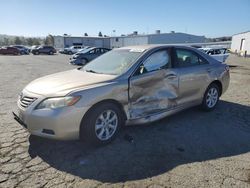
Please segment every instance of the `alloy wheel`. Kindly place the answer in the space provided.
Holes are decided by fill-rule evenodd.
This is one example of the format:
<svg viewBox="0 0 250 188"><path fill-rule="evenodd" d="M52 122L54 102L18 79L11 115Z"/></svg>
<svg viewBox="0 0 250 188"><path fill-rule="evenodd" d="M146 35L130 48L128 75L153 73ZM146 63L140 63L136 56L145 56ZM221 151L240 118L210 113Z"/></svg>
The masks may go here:
<svg viewBox="0 0 250 188"><path fill-rule="evenodd" d="M97 138L103 141L110 139L113 136L117 129L118 125L118 117L116 113L112 110L107 110L103 112L97 117L95 124L95 131Z"/></svg>
<svg viewBox="0 0 250 188"><path fill-rule="evenodd" d="M208 108L213 108L216 104L218 100L219 94L218 95L218 90L216 88L212 87L211 87L207 93L206 100L206 104Z"/></svg>

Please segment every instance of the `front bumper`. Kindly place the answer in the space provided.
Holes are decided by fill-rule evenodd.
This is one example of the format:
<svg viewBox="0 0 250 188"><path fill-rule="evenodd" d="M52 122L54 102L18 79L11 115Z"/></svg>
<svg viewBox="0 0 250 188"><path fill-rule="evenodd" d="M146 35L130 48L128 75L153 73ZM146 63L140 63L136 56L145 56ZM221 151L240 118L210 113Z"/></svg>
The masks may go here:
<svg viewBox="0 0 250 188"><path fill-rule="evenodd" d="M82 61L79 59L72 59L74 58L70 59L70 64L75 65L82 65Z"/></svg>
<svg viewBox="0 0 250 188"><path fill-rule="evenodd" d="M75 106L66 107L55 109L35 109L35 106L45 98L38 98L38 96L36 101L28 107L26 109L22 108L18 103L17 113L13 113L15 120L25 128L33 135L52 139L63 140L72 140L79 139L79 134L81 121L83 116L86 112L88 108L82 108Z"/></svg>
<svg viewBox="0 0 250 188"><path fill-rule="evenodd" d="M21 125L25 128L27 129L27 125L18 117L18 115L13 112L12 112L15 120Z"/></svg>

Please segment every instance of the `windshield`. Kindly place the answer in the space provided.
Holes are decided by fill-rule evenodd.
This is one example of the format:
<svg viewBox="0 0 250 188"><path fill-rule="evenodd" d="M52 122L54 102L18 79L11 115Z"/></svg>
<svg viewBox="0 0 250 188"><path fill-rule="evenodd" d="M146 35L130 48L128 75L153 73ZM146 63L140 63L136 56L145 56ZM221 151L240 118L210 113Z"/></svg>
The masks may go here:
<svg viewBox="0 0 250 188"><path fill-rule="evenodd" d="M84 48L80 50L79 50L77 54L82 54L87 52L91 50L93 48Z"/></svg>
<svg viewBox="0 0 250 188"><path fill-rule="evenodd" d="M128 69L142 53L143 52L136 52L129 49L120 49L118 50L113 50L109 52L108 52L92 61L85 66L84 66L82 70L96 73L107 74L116 75L120 75L126 71L128 70Z"/></svg>

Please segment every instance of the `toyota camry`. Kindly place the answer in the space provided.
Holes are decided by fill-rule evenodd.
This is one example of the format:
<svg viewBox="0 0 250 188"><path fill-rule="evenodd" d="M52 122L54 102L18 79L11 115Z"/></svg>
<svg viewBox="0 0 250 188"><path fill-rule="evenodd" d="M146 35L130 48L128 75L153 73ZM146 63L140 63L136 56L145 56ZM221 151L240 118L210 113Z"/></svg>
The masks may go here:
<svg viewBox="0 0 250 188"><path fill-rule="evenodd" d="M33 135L60 140L83 139L93 144L106 144L113 140L122 126L137 124L141 124L150 123L185 109L199 105L204 111L210 111L215 108L221 95L226 91L229 85L229 67L225 64L223 64L206 54L194 48L182 46L156 45L147 45L143 46L136 46L114 49L95 59L83 67L46 76L35 80L26 86L20 94L17 104L18 108L14 114L14 118Z"/></svg>

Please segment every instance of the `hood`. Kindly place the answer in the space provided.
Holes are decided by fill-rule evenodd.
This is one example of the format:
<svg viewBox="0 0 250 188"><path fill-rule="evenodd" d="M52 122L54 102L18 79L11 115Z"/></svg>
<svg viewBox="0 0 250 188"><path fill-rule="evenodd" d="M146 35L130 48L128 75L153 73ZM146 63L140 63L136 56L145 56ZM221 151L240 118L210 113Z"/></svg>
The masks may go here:
<svg viewBox="0 0 250 188"><path fill-rule="evenodd" d="M74 69L69 71L61 72L43 77L40 78L33 81L25 87L25 90L34 93L47 96L65 95L68 93L76 89L82 88L82 87L100 83L114 79L117 76L113 75L98 74L87 72L85 72L81 70Z"/></svg>

